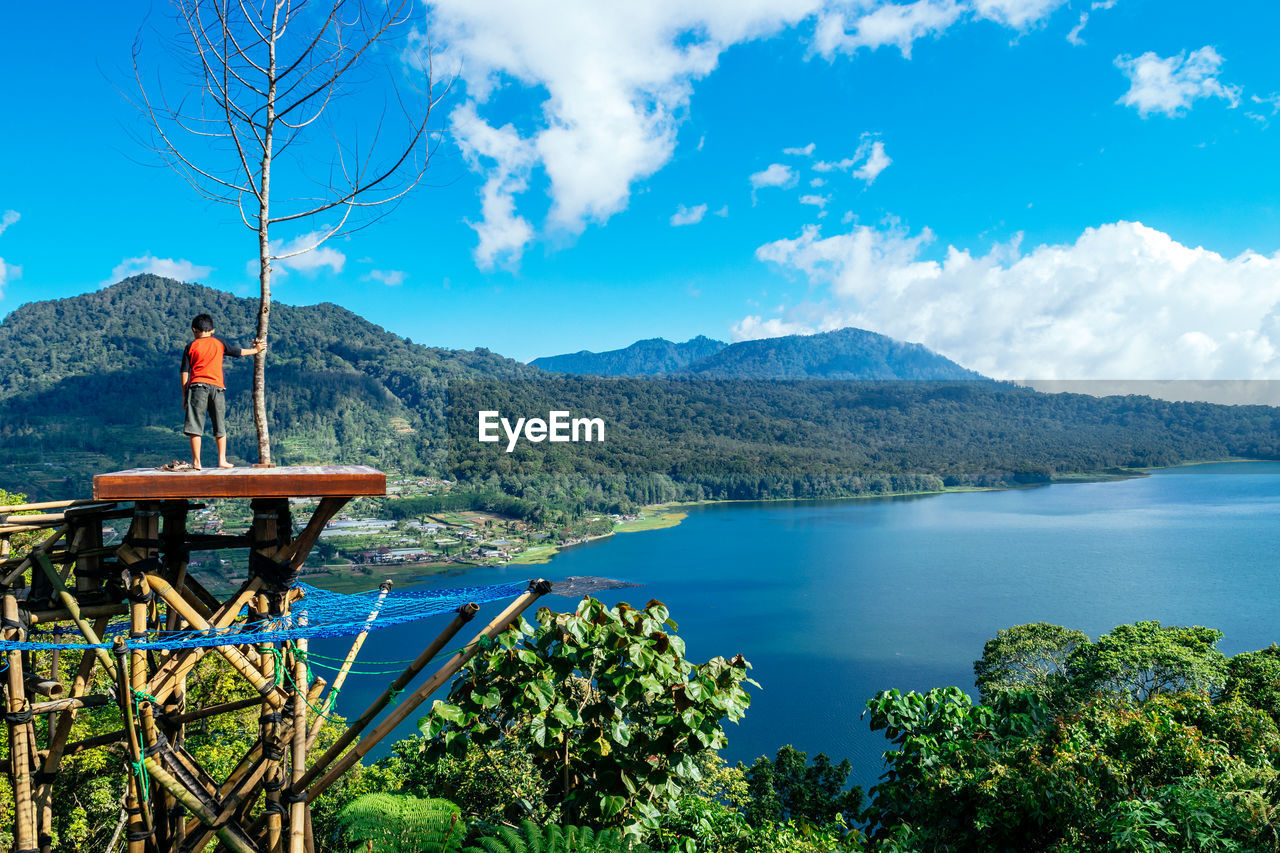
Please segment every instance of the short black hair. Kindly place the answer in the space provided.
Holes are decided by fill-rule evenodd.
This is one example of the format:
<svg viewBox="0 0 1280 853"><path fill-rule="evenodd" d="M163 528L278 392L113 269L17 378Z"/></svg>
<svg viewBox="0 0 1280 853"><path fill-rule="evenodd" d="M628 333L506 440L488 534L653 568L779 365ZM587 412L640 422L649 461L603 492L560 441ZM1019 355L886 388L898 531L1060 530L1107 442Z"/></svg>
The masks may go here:
<svg viewBox="0 0 1280 853"><path fill-rule="evenodd" d="M193 318L191 325L192 331L203 332L210 332L214 330L214 324L210 315L206 313L202 313Z"/></svg>

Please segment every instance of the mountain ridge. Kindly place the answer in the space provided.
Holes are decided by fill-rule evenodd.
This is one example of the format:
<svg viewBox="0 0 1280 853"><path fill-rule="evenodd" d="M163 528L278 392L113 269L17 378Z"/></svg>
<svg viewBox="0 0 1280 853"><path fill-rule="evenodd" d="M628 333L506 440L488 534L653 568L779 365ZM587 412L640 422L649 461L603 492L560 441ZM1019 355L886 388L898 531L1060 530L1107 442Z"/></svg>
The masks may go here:
<svg viewBox="0 0 1280 853"><path fill-rule="evenodd" d="M903 342L868 330L849 327L810 335L794 335L751 340L728 344L701 336L679 344L660 338L645 339L620 349L601 352L583 351L535 359L529 364L551 372L579 375L620 376L697 376L706 378L780 380L813 379L868 381L924 380L929 381L985 380L983 376L960 365L918 343Z"/></svg>

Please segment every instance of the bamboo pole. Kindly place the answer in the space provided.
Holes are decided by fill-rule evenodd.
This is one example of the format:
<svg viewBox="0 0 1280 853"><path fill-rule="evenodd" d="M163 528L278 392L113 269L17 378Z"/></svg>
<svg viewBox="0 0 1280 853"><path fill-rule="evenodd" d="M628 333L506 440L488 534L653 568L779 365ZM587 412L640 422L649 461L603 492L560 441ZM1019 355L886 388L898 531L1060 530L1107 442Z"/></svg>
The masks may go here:
<svg viewBox="0 0 1280 853"><path fill-rule="evenodd" d="M294 791L306 787L306 801L311 802L418 708L430 695L450 678L480 650L480 644L484 638L493 639L517 619L531 604L551 590L551 584L544 580L530 582L530 588L493 620L470 642L455 654L432 676L405 699L371 732L363 738L309 787L307 776L314 778L322 763L318 761L311 771L295 784ZM332 749L323 756L330 756Z"/></svg>
<svg viewBox="0 0 1280 853"><path fill-rule="evenodd" d="M271 761L264 748L264 761L268 762L264 774L264 788L266 793L267 845L268 853L281 853L283 811L280 801L280 792L283 787L283 773L279 758ZM270 707L264 702L262 708L261 743L270 745L282 757L281 724L274 721L279 718L278 713L272 713ZM269 643L262 643L261 648L264 676L275 679L275 657L271 653L274 647ZM266 594L258 594L258 610L265 616L269 608L269 600Z"/></svg>
<svg viewBox="0 0 1280 853"><path fill-rule="evenodd" d="M145 853L146 844L145 839L153 829L151 817L144 805L148 797L147 788L141 783L140 772L144 766L142 749L139 743L131 699L131 689L128 681L126 660L127 650L124 639L118 636L114 642L113 651L117 662L116 673L117 699L125 725L126 748L132 763L126 797L126 809L129 815L127 840L129 853ZM133 768L138 768L138 773L133 772Z"/></svg>
<svg viewBox="0 0 1280 853"><path fill-rule="evenodd" d="M29 672L24 674L24 686L27 692L44 696L53 699L59 698L63 695L64 687L59 681L47 679L34 673Z"/></svg>
<svg viewBox="0 0 1280 853"><path fill-rule="evenodd" d="M268 762L262 758L263 744L259 740L219 789L218 797L223 807L216 817L219 823L230 820L243 806L256 800L258 789L265 777ZM199 821L188 822L187 829L188 837L184 853L201 853L209 839L209 828L201 825ZM307 697L308 702L315 703L323 690L323 679L316 679ZM292 720L285 724L282 740L292 738ZM255 827L261 827L261 819L255 823Z"/></svg>
<svg viewBox="0 0 1280 853"><path fill-rule="evenodd" d="M36 562L49 579L71 618L76 622L77 626L88 643L98 646L102 644L99 634L89 625L81 611L77 600L68 592L59 575L43 554L36 553L32 555ZM99 661L110 676L115 680L116 676L115 663L104 648L97 647L93 650Z"/></svg>
<svg viewBox="0 0 1280 853"><path fill-rule="evenodd" d="M291 755L292 761L291 782L295 790L306 769L307 737L307 711L306 692L307 684L306 639L296 639L293 680L294 684L293 725ZM290 853L305 853L305 826L308 804L305 798L295 798L290 807ZM302 619L299 626L305 626L306 620Z"/></svg>
<svg viewBox="0 0 1280 853"><path fill-rule="evenodd" d="M137 705L142 737L148 747L154 746L158 741L152 703L146 696L148 657L145 649L135 648L131 651L130 686L133 698ZM130 634L133 639L139 640L147 638L148 620L148 605L145 600L150 592L147 582L141 575L132 575L130 588L132 595L130 619ZM151 818L151 826L157 830L157 843L162 849L168 840L168 826L167 811L170 804L166 795L162 799L160 816ZM163 790L157 785L155 791L149 792L147 803L148 810L158 793Z"/></svg>
<svg viewBox="0 0 1280 853"><path fill-rule="evenodd" d="M147 580L169 607L173 609L195 629L219 631L228 627L235 621L244 605L256 594L262 583L260 578L251 578L243 585L236 595L206 619L162 578L154 574L148 574ZM207 650L194 648L174 655L156 671L150 682L150 692L161 702L165 701L173 691L180 679L190 671ZM220 650L230 647L216 647Z"/></svg>
<svg viewBox="0 0 1280 853"><path fill-rule="evenodd" d="M14 835L15 851L35 850L37 844L32 795L30 767L31 753L35 745L28 742L28 729L24 723L5 720L9 730L11 769L15 806ZM7 653L8 714L22 714L26 709L21 651L12 650ZM15 642L21 640L21 627L12 627L18 625L19 613L16 597L10 592L3 596L2 611L3 618L8 625L4 632L5 639Z"/></svg>
<svg viewBox="0 0 1280 853"><path fill-rule="evenodd" d="M113 506L115 502L89 499L79 499L14 505L4 505L5 513L15 513L40 510L61 509L90 505L98 505Z"/></svg>
<svg viewBox="0 0 1280 853"><path fill-rule="evenodd" d="M112 603L114 604L90 605L78 608L78 616L85 618L95 618L107 616L123 615L128 612L128 605L124 603ZM59 609L29 611L29 617L31 624L46 624L71 620L75 618L70 610L64 607Z"/></svg>
<svg viewBox="0 0 1280 853"><path fill-rule="evenodd" d="M50 548L67 532L68 528L64 526L55 531L51 536L31 548L26 558L13 570L6 575L0 583L4 585L11 585L18 581L32 564L32 560L39 554L43 554ZM27 531L6 530L0 527L0 532L6 533L23 532Z"/></svg>
<svg viewBox="0 0 1280 853"><path fill-rule="evenodd" d="M218 822L218 816L200 800L177 781L162 765L155 757L147 757L145 761L148 771L153 778L207 826L235 853L260 853L244 838L235 832L231 826Z"/></svg>
<svg viewBox="0 0 1280 853"><path fill-rule="evenodd" d="M225 657L266 699L276 710L284 706L283 693L235 646L225 645L212 647ZM167 605L173 608L196 629L207 630L212 627L205 619L195 612L167 581L154 574L146 574L146 580ZM172 674L166 677L162 666L152 681L154 688L152 692L158 701L164 701L173 691L176 685ZM188 670L178 666L178 674ZM167 678L158 685L153 683L162 678Z"/></svg>
<svg viewBox="0 0 1280 853"><path fill-rule="evenodd" d="M300 784L307 785L346 749L391 702L397 696L410 684L425 667L477 613L479 608L475 603L469 603L459 608L457 614L451 622L387 688L366 709L313 764Z"/></svg>
<svg viewBox="0 0 1280 853"><path fill-rule="evenodd" d="M77 706L70 706L60 714L49 739L49 747L42 766L39 783L36 787L36 795L38 825L37 833L41 846L41 853L52 853L50 837L52 830L52 780L59 767L76 714ZM88 688L94 665L97 660L95 655L85 652L82 656L75 678L72 683L71 701L79 701ZM94 634L99 635L107 627L109 619L101 616L94 625Z"/></svg>
<svg viewBox="0 0 1280 853"><path fill-rule="evenodd" d="M67 697L47 702L37 703L31 706L32 713L38 715L73 710L102 707L111 704L112 700L108 694L98 694L81 697Z"/></svg>
<svg viewBox="0 0 1280 853"><path fill-rule="evenodd" d="M311 728L308 746L313 742L323 724L324 716L334 707L337 697L354 662L373 625L376 620L393 585L392 580L386 579L380 586L380 593L373 605L360 631L357 635L330 688L325 701Z"/></svg>

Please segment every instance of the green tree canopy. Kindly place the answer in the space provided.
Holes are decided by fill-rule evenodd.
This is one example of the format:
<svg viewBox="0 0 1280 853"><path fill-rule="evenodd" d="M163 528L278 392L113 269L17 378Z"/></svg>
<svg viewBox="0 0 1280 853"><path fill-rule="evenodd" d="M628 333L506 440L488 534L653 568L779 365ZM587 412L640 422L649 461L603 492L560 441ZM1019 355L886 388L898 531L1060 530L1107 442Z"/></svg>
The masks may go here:
<svg viewBox="0 0 1280 853"><path fill-rule="evenodd" d="M1157 621L1145 621L1119 626L1092 643L1078 646L1068 658L1068 674L1076 689L1088 693L1103 691L1142 701L1158 693L1190 692L1208 694L1223 688L1227 677L1227 658L1215 645L1223 636L1220 630L1202 627L1163 626Z"/></svg>
<svg viewBox="0 0 1280 853"><path fill-rule="evenodd" d="M1073 651L1089 642L1089 638L1081 631L1043 622L1015 626L998 631L996 637L987 641L981 658L974 663L975 680L984 702L990 702L999 694L1021 691L1029 691L1041 697L1047 697L1062 689L1068 660Z"/></svg>
<svg viewBox="0 0 1280 853"><path fill-rule="evenodd" d="M729 660L718 657L698 666L688 662L665 605L653 600L641 610L622 603L612 609L587 596L572 614L539 609L536 629L523 622L500 635L497 642L478 654L452 685L447 702L438 701L420 725L435 751L482 749L513 739L526 743L547 786L545 796L560 808L564 819L601 825L655 828L661 815L673 809L684 788L701 777L694 757L705 750L722 748L727 742L721 722L741 719L750 701L745 689L749 664L739 656Z"/></svg>

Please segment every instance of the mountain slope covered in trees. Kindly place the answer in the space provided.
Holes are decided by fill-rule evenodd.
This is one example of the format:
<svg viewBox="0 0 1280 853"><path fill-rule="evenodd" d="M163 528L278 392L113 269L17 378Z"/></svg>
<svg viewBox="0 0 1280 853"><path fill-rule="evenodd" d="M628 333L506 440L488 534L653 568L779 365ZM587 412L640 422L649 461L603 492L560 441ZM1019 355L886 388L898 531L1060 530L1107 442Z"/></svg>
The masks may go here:
<svg viewBox="0 0 1280 853"><path fill-rule="evenodd" d="M553 375L484 350L454 351L416 345L331 304L300 307L276 303L268 365L268 406L277 463L365 462L395 471L434 474L571 513L672 499L826 497L936 489L945 486L1031 484L1082 473L1231 457L1280 458L1280 409L1040 393L995 382L875 382L677 377L618 378ZM138 276L91 294L22 306L0 322L0 487L44 498L84 496L91 474L185 456L177 369L192 315L206 310L215 317L218 334L233 344L250 341L257 301L152 276ZM478 442L477 412L496 409L513 421L560 410L605 421L604 443L534 443ZM251 463L250 361L227 361L232 456Z"/></svg>
<svg viewBox="0 0 1280 853"><path fill-rule="evenodd" d="M539 358L532 361L531 365L550 372L583 375L618 376L647 376L678 372L724 349L728 344L702 336L698 336L683 343L676 343L660 338L641 340L625 348L597 353L585 350L574 353Z"/></svg>
<svg viewBox="0 0 1280 853"><path fill-rule="evenodd" d="M190 319L203 311L215 317L216 334L234 346L252 341L257 303L225 292L142 274L86 295L22 305L0 323L0 460L0 486L41 495L83 494L92 473L133 465L154 465L188 453L181 431L180 355L190 337ZM395 335L336 305L293 306L277 302L273 307L266 400L279 464L359 461L404 470L433 470L442 457L445 387L455 377L534 376L537 371L483 349L464 351L424 347ZM227 359L229 445L233 457L252 463L255 450L249 393L253 359Z"/></svg>
<svg viewBox="0 0 1280 853"><path fill-rule="evenodd" d="M976 380L985 378L918 344L904 342L854 327L810 335L795 335L726 344L700 336L679 345L660 338L639 341L623 349L597 353L588 351L536 359L530 364L552 372L580 375L621 376L685 375L721 379L745 379L926 380L933 381Z"/></svg>

